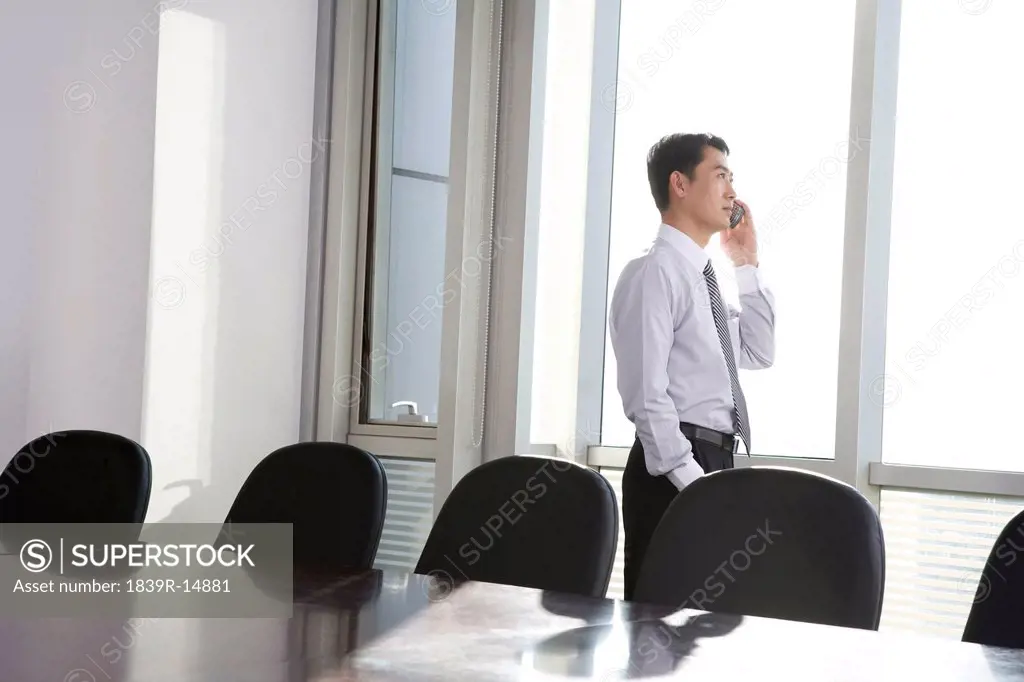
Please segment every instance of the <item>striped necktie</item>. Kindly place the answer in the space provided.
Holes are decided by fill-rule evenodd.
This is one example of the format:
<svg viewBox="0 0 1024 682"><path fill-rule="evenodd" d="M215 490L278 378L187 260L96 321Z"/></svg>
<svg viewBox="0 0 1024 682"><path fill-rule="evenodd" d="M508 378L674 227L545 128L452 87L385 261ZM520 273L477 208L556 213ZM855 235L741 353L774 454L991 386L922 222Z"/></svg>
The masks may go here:
<svg viewBox="0 0 1024 682"><path fill-rule="evenodd" d="M707 284L712 313L726 364L729 372L731 389L735 412L735 429L743 441L748 455L751 451L748 414L744 395L740 386L734 357L732 344L727 324L727 317L710 259L708 260L703 273Z"/></svg>

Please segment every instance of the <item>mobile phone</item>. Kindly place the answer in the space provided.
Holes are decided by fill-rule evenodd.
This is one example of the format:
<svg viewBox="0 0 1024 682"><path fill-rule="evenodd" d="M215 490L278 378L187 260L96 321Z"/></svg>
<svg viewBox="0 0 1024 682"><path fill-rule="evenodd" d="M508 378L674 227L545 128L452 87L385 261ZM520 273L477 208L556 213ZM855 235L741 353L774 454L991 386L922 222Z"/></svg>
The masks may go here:
<svg viewBox="0 0 1024 682"><path fill-rule="evenodd" d="M733 208L731 214L729 228L734 228L740 223L743 217L745 212L743 208L740 204L736 203Z"/></svg>

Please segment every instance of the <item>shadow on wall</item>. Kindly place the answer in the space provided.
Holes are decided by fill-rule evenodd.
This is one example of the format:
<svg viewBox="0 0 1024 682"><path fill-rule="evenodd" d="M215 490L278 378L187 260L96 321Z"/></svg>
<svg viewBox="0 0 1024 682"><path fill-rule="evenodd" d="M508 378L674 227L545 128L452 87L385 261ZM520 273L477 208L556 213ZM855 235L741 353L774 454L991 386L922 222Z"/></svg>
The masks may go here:
<svg viewBox="0 0 1024 682"><path fill-rule="evenodd" d="M187 496L175 505L167 515L160 519L147 519L147 523L221 523L226 517L237 490L232 495L223 487L206 486L200 479L185 479L168 484L161 489L161 494L166 494L170 491L180 488L187 488ZM227 500L227 507L215 518L211 518L211 511L216 510L223 505Z"/></svg>

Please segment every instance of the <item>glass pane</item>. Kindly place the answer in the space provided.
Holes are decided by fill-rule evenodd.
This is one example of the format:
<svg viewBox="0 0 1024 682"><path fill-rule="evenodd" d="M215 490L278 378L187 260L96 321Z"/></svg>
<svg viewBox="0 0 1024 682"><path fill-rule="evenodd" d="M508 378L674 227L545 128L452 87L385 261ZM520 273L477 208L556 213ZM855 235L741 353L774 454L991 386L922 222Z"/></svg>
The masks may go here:
<svg viewBox="0 0 1024 682"><path fill-rule="evenodd" d="M366 326L370 335L363 349L363 384L370 390L364 397L363 421L393 421L436 424L439 387L442 310L457 283L444 273L455 38L455 3L414 2L410 0L383 0L381 7L381 28L378 70L375 195ZM402 416L412 408L423 421ZM412 402L414 406L395 405Z"/></svg>
<svg viewBox="0 0 1024 682"><path fill-rule="evenodd" d="M1024 21L1024 3L971 3L986 12L966 12L959 4L904 0L902 9L886 350L886 378L878 381L874 395L884 403L883 460L890 463L1023 471L1024 461L997 437L988 445L977 432L999 433L1019 418L1020 406L1016 390L1024 380L1024 366L1013 361L1024 335L1024 278L1018 277L1024 257L1024 231L1006 205L1024 183L1024 170L1017 161L1024 155L1024 87L1015 69L1024 62L1024 45L1016 41Z"/></svg>
<svg viewBox="0 0 1024 682"><path fill-rule="evenodd" d="M540 3L537 8L547 8L546 64L543 75L543 125L537 257L536 308L532 322L534 335L530 433L532 443L553 444L565 449L571 439L566 435L575 432L582 268L587 200L589 127L586 123L590 116L595 10L595 0Z"/></svg>
<svg viewBox="0 0 1024 682"><path fill-rule="evenodd" d="M773 368L741 372L756 455L834 458L835 421L846 178L846 166L864 140L850 139L849 121L855 0L767 3L760 0L696 3L685 10L674 0L622 0L618 91L606 91L605 102L617 110L613 182L608 301L623 266L651 245L660 221L647 181L645 161L650 145L670 132L712 132L723 137L732 150L730 162L738 195L750 205L759 237L761 266L777 301L776 357ZM616 368L610 342L606 341L602 442L607 445L631 446L635 431L624 415L616 386ZM735 278L715 239L709 245L724 296L738 306Z"/></svg>

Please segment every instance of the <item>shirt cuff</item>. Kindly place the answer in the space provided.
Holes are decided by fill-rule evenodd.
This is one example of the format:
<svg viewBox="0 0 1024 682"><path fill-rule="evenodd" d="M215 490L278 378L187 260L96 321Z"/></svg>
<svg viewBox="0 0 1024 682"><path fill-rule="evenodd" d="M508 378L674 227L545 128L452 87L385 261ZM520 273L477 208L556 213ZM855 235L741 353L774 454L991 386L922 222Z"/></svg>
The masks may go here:
<svg viewBox="0 0 1024 682"><path fill-rule="evenodd" d="M666 477L681 491L686 487L705 474L705 472L695 460L691 461L681 466L666 473Z"/></svg>
<svg viewBox="0 0 1024 682"><path fill-rule="evenodd" d="M765 283L760 268L754 265L743 265L735 268L735 276L739 295L755 293L766 288Z"/></svg>

